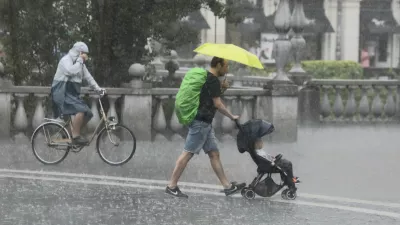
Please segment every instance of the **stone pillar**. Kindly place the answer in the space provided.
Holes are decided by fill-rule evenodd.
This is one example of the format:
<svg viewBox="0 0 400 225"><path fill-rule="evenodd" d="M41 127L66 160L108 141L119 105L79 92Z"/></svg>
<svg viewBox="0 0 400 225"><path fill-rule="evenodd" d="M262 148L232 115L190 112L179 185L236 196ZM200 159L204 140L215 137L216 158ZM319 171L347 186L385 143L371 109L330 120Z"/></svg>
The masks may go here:
<svg viewBox="0 0 400 225"><path fill-rule="evenodd" d="M276 63L276 70L277 68L276 76L272 79L277 80L283 80L290 81L284 69L285 66L288 62L291 50L292 45L288 38L288 33L290 29L290 24L291 20L290 13L289 0L281 0L279 3L278 8L275 15L274 24L275 28L279 35L277 39L275 40L273 49L273 53Z"/></svg>
<svg viewBox="0 0 400 225"><path fill-rule="evenodd" d="M277 74L273 79L264 86L266 93L266 97L257 100L257 109L259 104L268 103L261 106L263 109L264 118L274 124L276 130L267 138L272 142L297 142L297 115L298 93L298 88L288 77L284 69L288 62L290 54L292 50L292 45L288 38L287 34L291 27L291 17L289 4L289 0L280 0L275 17L274 25L279 35L278 39L274 43L274 54L276 62ZM260 113L257 112L258 117Z"/></svg>
<svg viewBox="0 0 400 225"><path fill-rule="evenodd" d="M304 125L312 125L312 126L321 124L320 123L321 106L320 99L320 91L319 87L312 85L307 85L299 91L298 106L298 120L299 124Z"/></svg>
<svg viewBox="0 0 400 225"><path fill-rule="evenodd" d="M145 75L145 68L142 64L134 63L129 69L129 73L132 78L130 83L130 87L132 90L130 94L126 94L123 98L122 111L121 117L122 123L131 129L134 133L137 139L140 140L151 141L151 131L152 123L151 119L152 111L152 101L151 88L145 86L142 79Z"/></svg>
<svg viewBox="0 0 400 225"><path fill-rule="evenodd" d="M261 99L256 101L258 106L260 104L263 109L262 113L264 117L259 117L257 118L265 119L273 123L275 130L272 134L268 136L268 140L272 142L279 143L291 143L297 141L298 99L298 89L297 85L288 83L283 83L279 84L272 82L268 83L264 88L267 92L265 98L259 98ZM257 112L257 116L260 116L261 112Z"/></svg>
<svg viewBox="0 0 400 225"><path fill-rule="evenodd" d="M306 42L302 35L302 32L307 24L307 20L305 16L303 5L303 0L295 0L295 4L293 12L291 18L291 27L295 34L291 40L292 47L292 51L294 55L294 64L291 70L289 71L291 80L298 86L303 86L304 82L310 80L311 76L310 77L302 67L301 62L302 57L303 59L304 51L306 46Z"/></svg>
<svg viewBox="0 0 400 225"><path fill-rule="evenodd" d="M360 12L360 0L347 0L342 2L342 10L341 14L342 16L340 20L341 22L340 26L341 28L341 37L340 43L342 60L349 60L353 61L358 62L359 58L359 32L360 22L359 18Z"/></svg>

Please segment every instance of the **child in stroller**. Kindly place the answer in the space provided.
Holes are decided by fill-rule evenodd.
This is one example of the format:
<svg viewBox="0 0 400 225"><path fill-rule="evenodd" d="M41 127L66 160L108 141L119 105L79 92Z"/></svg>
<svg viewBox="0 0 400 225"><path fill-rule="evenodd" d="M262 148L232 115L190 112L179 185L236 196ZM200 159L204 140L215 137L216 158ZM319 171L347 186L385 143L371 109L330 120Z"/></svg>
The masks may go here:
<svg viewBox="0 0 400 225"><path fill-rule="evenodd" d="M237 135L237 146L240 153L248 152L257 166L257 176L248 187L243 188L241 192L244 197L248 199L254 199L256 194L263 197L271 197L279 191L285 186L289 187L280 193L282 198L288 200L294 200L297 196L296 192L297 190L295 183L299 183L298 177L293 177L292 164L289 160L283 159L281 154L279 154L275 157L266 153L263 149L263 143L261 139L262 137L271 133L274 131L274 126L269 122L259 119L253 119L241 125L236 121L239 131ZM281 178L281 183L279 184L275 183L271 176L274 173L279 173ZM261 180L266 174L267 176L265 179Z"/></svg>

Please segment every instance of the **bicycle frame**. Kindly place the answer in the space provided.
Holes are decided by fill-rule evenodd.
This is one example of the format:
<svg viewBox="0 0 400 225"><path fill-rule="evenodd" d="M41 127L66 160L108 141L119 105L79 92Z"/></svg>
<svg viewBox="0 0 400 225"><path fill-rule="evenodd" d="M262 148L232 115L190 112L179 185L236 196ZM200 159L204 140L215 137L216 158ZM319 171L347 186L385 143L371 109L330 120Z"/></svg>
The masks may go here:
<svg viewBox="0 0 400 225"><path fill-rule="evenodd" d="M110 125L107 121L106 112L105 114L104 108L102 104L101 100L104 95L104 93L101 93L99 98L100 112L101 116L100 121L96 127L89 140L88 145L90 145L96 135L102 130L102 125L104 121L105 127L108 131ZM72 123L72 119L70 115L68 121L63 124L59 121L54 119L46 119L60 124L69 134L70 138L72 138L70 131L68 129L68 124L71 128L71 133L73 129ZM70 146L70 142L65 145L59 143L55 145L62 146ZM107 132L111 142L114 144L115 144L113 140L111 138L109 132ZM83 148L85 146L79 146ZM61 131L60 129L59 133Z"/></svg>

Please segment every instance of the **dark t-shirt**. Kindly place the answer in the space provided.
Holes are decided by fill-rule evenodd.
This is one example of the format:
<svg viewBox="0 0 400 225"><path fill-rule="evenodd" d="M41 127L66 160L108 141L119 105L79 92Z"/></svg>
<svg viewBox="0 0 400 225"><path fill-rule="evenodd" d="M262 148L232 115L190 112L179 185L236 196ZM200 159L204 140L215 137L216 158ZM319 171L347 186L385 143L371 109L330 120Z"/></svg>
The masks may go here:
<svg viewBox="0 0 400 225"><path fill-rule="evenodd" d="M198 120L211 124L215 115L217 109L214 105L213 100L213 98L222 96L221 95L221 84L218 78L219 77L214 76L212 73L208 72L206 81L202 88L200 95L200 102L198 110L198 112L195 119Z"/></svg>

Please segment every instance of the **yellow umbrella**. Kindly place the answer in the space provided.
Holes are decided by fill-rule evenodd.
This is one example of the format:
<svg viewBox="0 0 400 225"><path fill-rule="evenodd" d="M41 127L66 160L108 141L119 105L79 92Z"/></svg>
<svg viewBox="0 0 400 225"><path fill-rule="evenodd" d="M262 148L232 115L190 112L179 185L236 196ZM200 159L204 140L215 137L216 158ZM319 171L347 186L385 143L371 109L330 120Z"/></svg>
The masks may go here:
<svg viewBox="0 0 400 225"><path fill-rule="evenodd" d="M248 66L263 69L263 65L262 64L259 60L257 56L253 54L242 48L232 44L223 44L205 43L194 50L194 52L196 52L204 55L213 56L230 60L238 62Z"/></svg>

